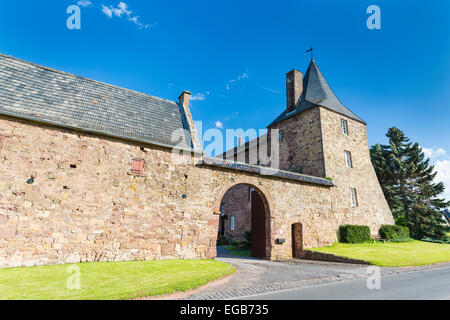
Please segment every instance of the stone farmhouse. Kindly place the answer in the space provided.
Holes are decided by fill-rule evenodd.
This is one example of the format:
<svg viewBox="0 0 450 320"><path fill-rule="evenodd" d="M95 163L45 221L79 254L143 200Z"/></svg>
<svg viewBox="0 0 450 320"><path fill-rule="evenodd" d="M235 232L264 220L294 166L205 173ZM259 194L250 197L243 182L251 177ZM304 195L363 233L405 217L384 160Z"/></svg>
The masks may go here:
<svg viewBox="0 0 450 320"><path fill-rule="evenodd" d="M190 92L183 92L178 101L170 101L69 74L0 54L0 267L12 267L99 261L215 258L218 233L239 239L245 231L252 231L253 256L276 260L301 256L304 248L329 245L336 241L338 226L345 224L369 225L374 235L382 224L393 224L393 219L370 161L365 122L344 106L334 95L316 64L313 60L305 76L295 70L287 74L287 108L267 129L279 129L280 170L273 170L268 175L265 166L220 158L208 158L204 156L189 108ZM233 158L261 146L257 141L251 141L229 152Z"/></svg>

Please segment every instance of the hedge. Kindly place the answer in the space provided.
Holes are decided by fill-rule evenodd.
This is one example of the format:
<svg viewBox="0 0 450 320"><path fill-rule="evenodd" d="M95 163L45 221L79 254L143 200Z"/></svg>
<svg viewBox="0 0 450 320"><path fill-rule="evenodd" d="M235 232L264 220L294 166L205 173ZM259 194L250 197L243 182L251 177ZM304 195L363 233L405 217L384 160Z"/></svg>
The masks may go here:
<svg viewBox="0 0 450 320"><path fill-rule="evenodd" d="M361 243L365 242L370 241L371 237L371 232L369 227L367 226L349 225L342 225L339 229L339 241L343 243Z"/></svg>
<svg viewBox="0 0 450 320"><path fill-rule="evenodd" d="M450 244L450 240L440 240L434 239L427 237L425 238L423 238L422 241L433 243L444 244Z"/></svg>
<svg viewBox="0 0 450 320"><path fill-rule="evenodd" d="M410 238L410 232L408 228L406 227L395 225L384 225L380 227L379 233L380 237L386 240L405 240Z"/></svg>

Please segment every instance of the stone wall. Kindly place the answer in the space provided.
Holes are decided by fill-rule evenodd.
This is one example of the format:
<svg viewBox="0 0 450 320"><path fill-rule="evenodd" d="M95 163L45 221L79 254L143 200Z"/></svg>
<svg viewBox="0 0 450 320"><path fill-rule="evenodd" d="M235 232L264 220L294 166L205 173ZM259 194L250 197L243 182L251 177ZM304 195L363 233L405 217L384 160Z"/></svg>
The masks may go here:
<svg viewBox="0 0 450 320"><path fill-rule="evenodd" d="M279 146L280 162L280 169L290 171L321 177L325 177L325 171L322 144L321 121L319 108L312 108L296 115L269 128L283 130L284 134L284 138L280 142Z"/></svg>
<svg viewBox="0 0 450 320"><path fill-rule="evenodd" d="M332 195L334 205L333 210L342 212L339 224L345 224L350 223L370 226L372 234L378 234L379 228L382 224L394 224L394 219L383 193L371 161L370 156L366 125L362 123L336 113L324 108L320 108L320 114L322 129L326 176L332 178L337 187L333 188ZM356 188L358 204L356 208L350 206L350 188ZM345 151L351 152L353 168L346 167ZM343 134L340 120L348 120L348 135Z"/></svg>
<svg viewBox="0 0 450 320"><path fill-rule="evenodd" d="M305 225L305 247L317 247L335 242L337 226L331 210L330 188L267 176L197 165L190 156L174 155L168 150L62 129L1 117L0 122L1 141L0 158L0 267L9 267L97 261L210 258L215 257L219 218L214 212L219 211L222 197L232 186L242 183L254 186L264 197L269 211L267 223L268 236L266 245L267 259L288 258L291 254L290 244L275 247L274 242L277 237L290 238L291 224L300 221ZM132 157L146 160L144 176L130 175ZM31 178L35 179L31 185L26 182Z"/></svg>
<svg viewBox="0 0 450 320"><path fill-rule="evenodd" d="M349 197L346 190L350 182L340 177L344 169L328 163L341 161L342 148L357 148L361 142L366 145L361 152L368 153L365 128L349 120L350 138L332 145L333 135L338 134L340 126L333 122L339 121L323 112L325 151L336 156L327 158L327 174L333 177L338 187L328 187L290 180L198 164L197 159L187 155L173 155L170 150L56 128L4 117L0 119L0 267L12 267L82 262L165 259L215 258L219 219L218 213L224 195L232 187L241 184L251 185L263 198L266 205L267 228L266 255L268 259L286 259L292 257L291 226L295 223L303 223L304 249L329 245L336 241L336 232L340 224L349 223L367 224L374 231L383 223L392 222L392 217L374 180L374 173L366 158L355 151L354 166L362 171L351 176L356 185L360 206L350 210ZM144 159L146 163L143 176L130 175L132 158ZM275 245L276 238L286 238L286 244ZM357 129L364 134L361 138L351 137Z"/></svg>
<svg viewBox="0 0 450 320"><path fill-rule="evenodd" d="M383 193L370 159L369 147L368 143L366 125L362 123L322 107L316 107L300 113L278 124L274 127L284 131L284 138L280 143L280 165L283 169L295 171L302 171L308 174L331 178L336 187L331 190L331 201L338 225L349 224L369 225L372 233L377 235L380 225L385 224L394 224L394 219ZM358 203L357 207L351 207L350 188L356 188ZM345 156L345 151L351 152L353 168L347 168ZM347 120L349 135L344 135L342 131L341 120Z"/></svg>
<svg viewBox="0 0 450 320"><path fill-rule="evenodd" d="M244 233L251 230L251 219L252 215L251 210L251 202L249 197L250 187L249 185L241 184L233 187L224 195L221 206L221 210L227 217L224 226L224 236L228 239L234 241L240 241L244 240ZM235 221L234 230L231 230L231 217L234 217Z"/></svg>

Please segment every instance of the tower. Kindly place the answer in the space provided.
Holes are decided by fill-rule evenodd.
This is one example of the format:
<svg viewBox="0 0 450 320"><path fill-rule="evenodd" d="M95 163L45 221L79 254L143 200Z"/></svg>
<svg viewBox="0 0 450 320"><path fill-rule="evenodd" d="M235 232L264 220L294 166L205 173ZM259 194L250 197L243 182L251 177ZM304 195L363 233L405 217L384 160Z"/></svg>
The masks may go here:
<svg viewBox="0 0 450 320"><path fill-rule="evenodd" d="M303 79L301 72L294 70L287 74L287 108L267 129L280 129L279 153L280 157L280 169L331 179L336 186L331 192L333 211L339 225L347 223L369 225L375 234L381 224L393 224L393 218L371 162L367 135L366 122L342 104L333 92L313 58Z"/></svg>

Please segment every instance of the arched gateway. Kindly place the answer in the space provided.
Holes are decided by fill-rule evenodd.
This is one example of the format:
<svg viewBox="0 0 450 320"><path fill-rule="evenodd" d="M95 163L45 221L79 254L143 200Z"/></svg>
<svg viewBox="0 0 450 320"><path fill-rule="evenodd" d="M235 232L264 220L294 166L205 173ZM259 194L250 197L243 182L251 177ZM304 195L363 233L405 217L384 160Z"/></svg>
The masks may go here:
<svg viewBox="0 0 450 320"><path fill-rule="evenodd" d="M262 258L270 257L270 207L266 196L261 189L251 184L245 183L240 183L228 186L222 192L219 197L220 207L218 213L220 212L220 217L218 227L218 240L226 239L231 242L240 241L251 239L251 251L253 257Z"/></svg>

